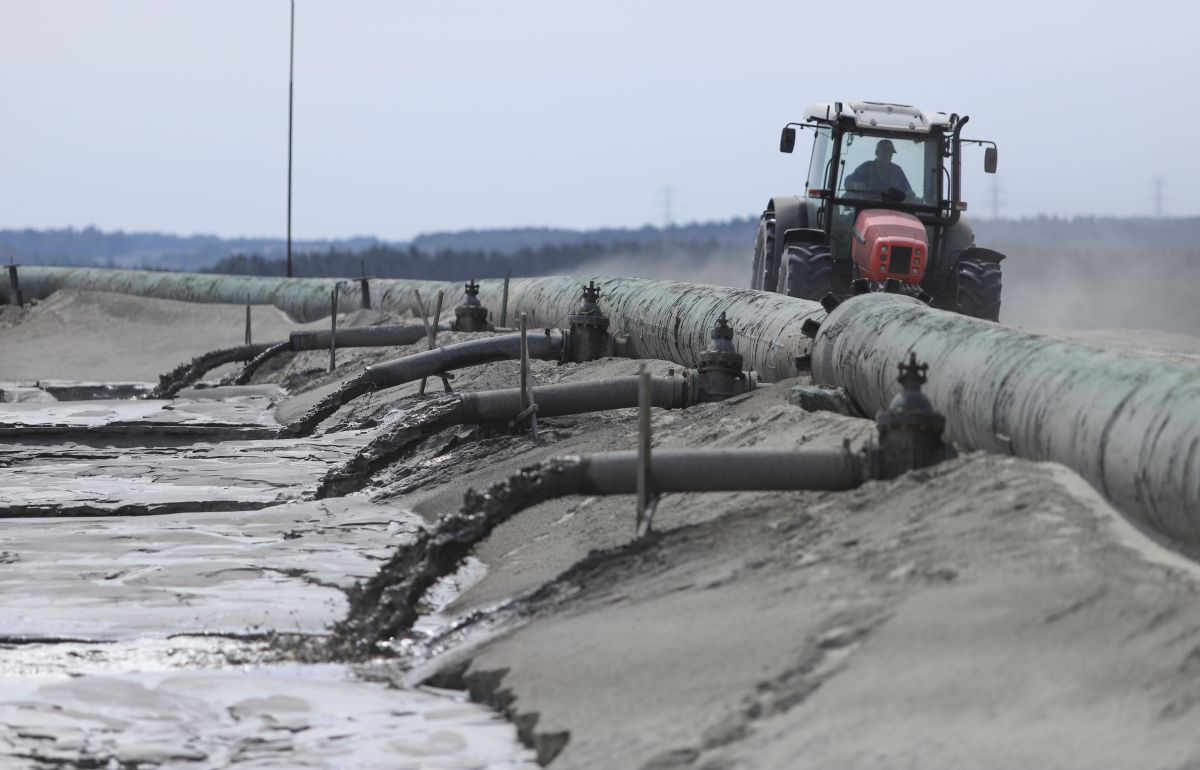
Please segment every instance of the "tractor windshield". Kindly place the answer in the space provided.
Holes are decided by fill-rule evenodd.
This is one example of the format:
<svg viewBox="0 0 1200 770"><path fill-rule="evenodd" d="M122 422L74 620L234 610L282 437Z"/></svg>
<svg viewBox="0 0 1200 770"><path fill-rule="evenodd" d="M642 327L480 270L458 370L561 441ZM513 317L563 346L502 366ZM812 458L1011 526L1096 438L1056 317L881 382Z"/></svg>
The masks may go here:
<svg viewBox="0 0 1200 770"><path fill-rule="evenodd" d="M940 164L939 140L936 135L896 135L884 136L848 131L844 134L836 195L840 199L858 200L934 207L938 205L938 193Z"/></svg>

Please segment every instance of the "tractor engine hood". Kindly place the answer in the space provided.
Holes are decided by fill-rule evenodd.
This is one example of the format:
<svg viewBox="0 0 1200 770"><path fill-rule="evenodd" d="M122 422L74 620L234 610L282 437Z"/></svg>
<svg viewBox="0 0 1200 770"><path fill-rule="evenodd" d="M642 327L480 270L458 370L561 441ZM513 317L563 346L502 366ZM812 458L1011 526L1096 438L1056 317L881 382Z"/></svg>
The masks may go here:
<svg viewBox="0 0 1200 770"><path fill-rule="evenodd" d="M923 223L915 216L908 213L883 209L865 209L860 212L855 222L851 255L860 276L877 283L892 279L915 285L920 284L924 276L929 253L927 232Z"/></svg>

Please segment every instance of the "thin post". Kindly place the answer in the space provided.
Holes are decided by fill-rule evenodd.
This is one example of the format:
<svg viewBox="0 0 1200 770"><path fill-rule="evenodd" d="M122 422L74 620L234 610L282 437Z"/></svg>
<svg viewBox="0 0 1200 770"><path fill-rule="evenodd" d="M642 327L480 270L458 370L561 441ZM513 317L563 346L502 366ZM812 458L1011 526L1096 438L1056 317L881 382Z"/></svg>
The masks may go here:
<svg viewBox="0 0 1200 770"><path fill-rule="evenodd" d="M436 340L438 325L444 298L444 290L439 290L436 300L434 315L432 322L427 315L427 311L422 301L418 290L413 290L422 315L422 319L427 332L428 350L433 350L437 347ZM425 395L428 377L423 377L418 391L419 395ZM449 393L451 389L447 377L441 376L445 391Z"/></svg>
<svg viewBox="0 0 1200 770"><path fill-rule="evenodd" d="M534 403L530 386L528 340L527 331L528 321L526 312L520 315L520 390L521 416L528 415L530 422L531 434L534 441L538 441L537 409Z"/></svg>
<svg viewBox="0 0 1200 770"><path fill-rule="evenodd" d="M248 298L245 310L244 344L248 345L252 345L252 332L251 309L251 305Z"/></svg>
<svg viewBox="0 0 1200 770"><path fill-rule="evenodd" d="M332 373L336 367L336 339L337 323L338 301L338 291L339 283L335 283L331 293L331 327L329 371Z"/></svg>
<svg viewBox="0 0 1200 770"><path fill-rule="evenodd" d="M651 477L651 377L644 362L639 368L639 438L638 443L637 490L636 537L641 538L650 533L653 515L658 501L653 491Z"/></svg>
<svg viewBox="0 0 1200 770"><path fill-rule="evenodd" d="M413 293L417 307L421 315L421 319L425 328L427 337L432 337L432 332L429 321L427 311L420 294L419 290L414 289Z"/></svg>
<svg viewBox="0 0 1200 770"><path fill-rule="evenodd" d="M294 40L295 0L291 0L290 38L289 45L289 90L288 113L288 167L287 190L287 277L293 277L292 228L292 188L293 124L294 80Z"/></svg>
<svg viewBox="0 0 1200 770"><path fill-rule="evenodd" d="M429 349L432 350L437 347L436 340L440 318L442 311L444 296L444 290L439 290L436 298L434 314L430 322L430 336Z"/></svg>
<svg viewBox="0 0 1200 770"><path fill-rule="evenodd" d="M10 255L10 264L8 268L10 287L10 302L18 307L24 306L23 297L20 287L18 272L18 265L12 262L12 259Z"/></svg>
<svg viewBox="0 0 1200 770"><path fill-rule="evenodd" d="M361 304L364 309L371 309L371 299L369 283L369 279L365 272L365 260L360 260L361 276L360 280L361 298Z"/></svg>
<svg viewBox="0 0 1200 770"><path fill-rule="evenodd" d="M500 316L500 327L507 327L507 310L509 291L509 284L511 276L511 269L506 274L503 285L502 304Z"/></svg>
<svg viewBox="0 0 1200 770"><path fill-rule="evenodd" d="M519 348L520 354L520 402L521 410L525 411L530 405L528 390L528 351L527 328L527 315L522 313L519 320L520 342Z"/></svg>

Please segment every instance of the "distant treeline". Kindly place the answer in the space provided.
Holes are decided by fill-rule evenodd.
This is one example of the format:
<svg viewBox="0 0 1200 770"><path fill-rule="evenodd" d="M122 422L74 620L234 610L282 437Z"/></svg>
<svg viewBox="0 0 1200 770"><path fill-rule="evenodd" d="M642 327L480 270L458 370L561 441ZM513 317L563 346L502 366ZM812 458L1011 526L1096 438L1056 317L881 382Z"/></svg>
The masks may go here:
<svg viewBox="0 0 1200 770"><path fill-rule="evenodd" d="M396 247L377 245L361 251L330 250L322 252L307 252L294 255L294 274L298 276L333 277L356 277L362 275L383 278L406 278L428 280L463 280L502 277L508 274L519 277L569 273L583 266L615 258L642 260L657 260L687 256L704 262L718 253L728 251L728 246L717 239L670 244L631 241L627 242L559 244L517 249L507 253L487 250L445 250L429 253L412 246ZM265 258L260 255L235 255L221 260L205 272L250 275L285 275L285 260Z"/></svg>
<svg viewBox="0 0 1200 770"><path fill-rule="evenodd" d="M723 249L723 263L749 261L758 220L753 216L722 221L658 227L592 229L518 228L435 233L417 236L411 243L388 243L367 237L320 241L295 241L297 275L356 276L365 268L370 275L459 279L502 275L511 270L515 276L568 271L586 263L621 261L636 268L636 260L703 258ZM284 274L285 242L278 238L221 238L209 235L178 236L155 233L106 232L90 227L43 230L0 230L0 263L12 258L23 264L88 265L269 275ZM1200 241L1200 217L1177 218L1035 217L1026 219L974 220L978 244L1017 254L1060 249L1123 249L1140 252L1194 250Z"/></svg>
<svg viewBox="0 0 1200 770"><path fill-rule="evenodd" d="M756 217L742 217L721 221L692 223L659 227L647 225L640 228L607 228L588 230L572 230L560 228L521 228L441 232L419 235L412 240L411 245L421 251L428 253L459 250L514 254L523 250L591 244L617 249L631 243L644 244L692 244L700 242L712 242L734 246L744 246L748 238L753 238L758 221Z"/></svg>
<svg viewBox="0 0 1200 770"><path fill-rule="evenodd" d="M0 262L14 261L26 264L144 268L191 271L200 270L233 253L253 253L276 257L286 254L285 240L276 238L224 238L213 235L181 236L149 232L103 231L91 226L83 228L25 229L0 230ZM359 249L378 243L377 239L361 237L337 240L299 241L293 245L297 249L316 250L332 248Z"/></svg>

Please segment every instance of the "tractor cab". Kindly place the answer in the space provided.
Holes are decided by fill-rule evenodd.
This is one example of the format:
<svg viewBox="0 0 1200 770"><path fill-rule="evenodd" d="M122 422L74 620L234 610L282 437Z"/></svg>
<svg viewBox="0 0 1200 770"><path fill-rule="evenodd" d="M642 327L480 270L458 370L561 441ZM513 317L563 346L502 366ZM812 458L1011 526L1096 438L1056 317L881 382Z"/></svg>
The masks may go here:
<svg viewBox="0 0 1200 770"><path fill-rule="evenodd" d="M999 263L1003 255L975 247L973 232L961 214L967 206L961 199L961 152L964 144L987 145L984 166L988 174L996 171L996 147L991 141L963 139L960 132L969 119L952 114L928 113L912 106L871 102L816 104L808 109L805 123L789 123L783 130L779 149L789 154L794 149L798 129L812 131L813 143L803 196L773 197L760 220L751 287L819 301L831 293L839 297L884 286L931 299L935 305L994 320L998 318L1000 285Z"/></svg>

